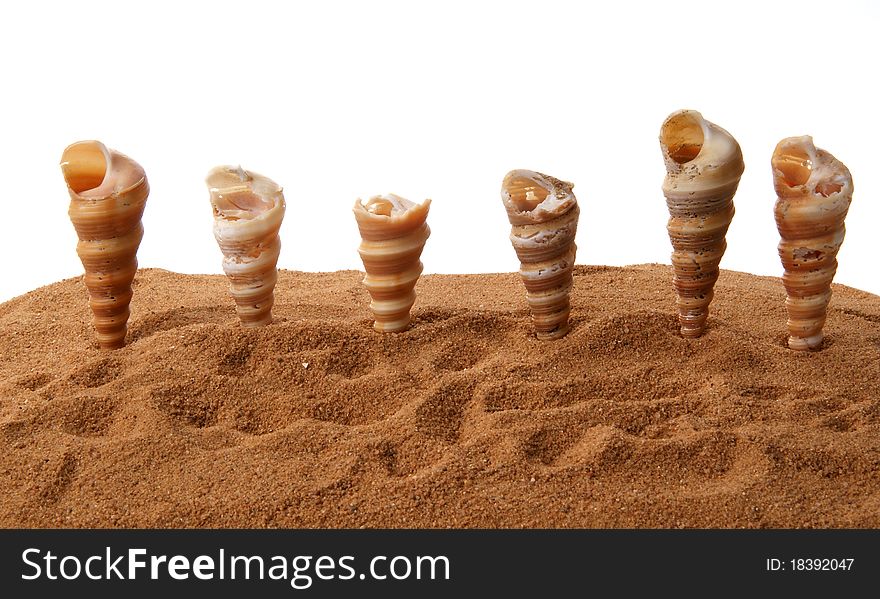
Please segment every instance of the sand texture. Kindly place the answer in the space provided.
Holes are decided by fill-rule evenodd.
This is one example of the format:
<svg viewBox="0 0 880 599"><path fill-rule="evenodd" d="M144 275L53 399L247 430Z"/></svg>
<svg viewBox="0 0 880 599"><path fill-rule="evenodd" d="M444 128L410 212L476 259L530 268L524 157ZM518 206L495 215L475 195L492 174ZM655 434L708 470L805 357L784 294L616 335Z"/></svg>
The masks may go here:
<svg viewBox="0 0 880 599"><path fill-rule="evenodd" d="M689 341L679 337L669 266L645 265L625 268L576 267L570 332L562 341L540 342L534 336L519 275L434 275L421 278L410 332L395 335L374 333L361 273L282 273L276 290L275 324L259 329L241 329L224 277L184 275L149 269L137 273L127 347L114 351L97 350L82 278L62 281L0 304L0 527L880 527L880 296L835 285L822 352L800 353L787 350L783 286L779 280L722 270L705 336Z"/></svg>

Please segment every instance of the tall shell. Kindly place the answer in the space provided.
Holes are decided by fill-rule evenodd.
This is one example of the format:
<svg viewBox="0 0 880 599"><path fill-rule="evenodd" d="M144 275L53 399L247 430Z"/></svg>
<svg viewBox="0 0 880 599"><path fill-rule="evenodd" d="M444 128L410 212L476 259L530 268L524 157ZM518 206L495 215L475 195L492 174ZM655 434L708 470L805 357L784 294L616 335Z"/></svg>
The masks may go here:
<svg viewBox="0 0 880 599"><path fill-rule="evenodd" d="M836 257L845 235L844 221L852 198L853 182L848 168L826 151L816 148L810 136L784 138L776 147L771 160L776 195L775 218L781 238L778 249L784 269L783 282L787 292L786 306L788 311L789 347L796 350L816 349L822 344L827 308L831 295L831 283L837 268Z"/></svg>
<svg viewBox="0 0 880 599"><path fill-rule="evenodd" d="M418 204L395 195L390 195L371 197L368 201L357 200L353 209L362 240L358 250L366 272L363 283L371 295L370 307L374 315L374 330L381 332L399 332L408 329L411 321L410 312L415 300L415 286L423 269L420 256L431 231L426 222L431 200Z"/></svg>
<svg viewBox="0 0 880 599"><path fill-rule="evenodd" d="M744 166L741 150L737 142L727 131L704 119L698 111L680 110L670 115L661 126L660 143L667 173L662 187L670 214L667 229L672 246L673 285L675 289L682 337L693 338L701 336L704 330L719 273L719 265L726 248L725 236L734 215L733 200Z"/></svg>
<svg viewBox="0 0 880 599"><path fill-rule="evenodd" d="M279 233L286 207L281 187L266 177L234 166L218 166L210 171L206 179L214 216L214 235L223 254L223 269L230 282L230 292L236 304L236 310L243 327L267 326L272 320L271 310L274 303L274 290L277 280L277 263L281 247Z"/></svg>
<svg viewBox="0 0 880 599"><path fill-rule="evenodd" d="M526 289L526 295L537 337L542 340L562 338L569 331L570 293L573 283L573 270L576 252L575 237L578 223L579 211L572 184L541 173L527 170L513 170L506 175L502 183L501 196L511 227L510 240L520 261L520 274Z"/></svg>
<svg viewBox="0 0 880 599"><path fill-rule="evenodd" d="M137 268L136 254L144 232L141 221L149 191L149 187L143 168L127 156L107 148L99 141L81 141L68 146L63 153L60 164L70 195L69 215L78 236L77 252L85 269L84 281L89 293L94 325L99 346L103 349L114 349L124 346L132 292L132 284Z"/></svg>

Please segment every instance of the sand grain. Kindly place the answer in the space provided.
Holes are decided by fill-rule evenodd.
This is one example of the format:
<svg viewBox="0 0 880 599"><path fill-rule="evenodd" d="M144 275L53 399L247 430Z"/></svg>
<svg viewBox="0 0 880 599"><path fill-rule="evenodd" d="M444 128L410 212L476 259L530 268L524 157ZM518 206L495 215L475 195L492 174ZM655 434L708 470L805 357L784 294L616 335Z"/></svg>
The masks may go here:
<svg viewBox="0 0 880 599"><path fill-rule="evenodd" d="M274 324L263 329L240 329L222 276L181 275L149 268L138 273L126 348L100 352L93 340L84 287L79 277L44 287L0 305L0 527L767 527L880 527L880 297L835 285L824 351L804 355L785 349L784 289L778 280L723 270L705 337L688 342L678 335L668 266L646 265L624 268L576 267L571 333L559 342L540 342L533 338L523 290L516 275L431 275L420 280L412 331L384 336L373 332L360 273L280 273Z"/></svg>

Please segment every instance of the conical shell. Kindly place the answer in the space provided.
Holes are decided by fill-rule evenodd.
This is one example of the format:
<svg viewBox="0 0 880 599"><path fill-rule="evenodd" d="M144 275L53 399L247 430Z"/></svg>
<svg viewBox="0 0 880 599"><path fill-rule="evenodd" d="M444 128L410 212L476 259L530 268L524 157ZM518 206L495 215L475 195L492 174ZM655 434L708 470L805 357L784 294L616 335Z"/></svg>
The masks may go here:
<svg viewBox="0 0 880 599"><path fill-rule="evenodd" d="M831 294L831 283L837 268L837 254L845 235L844 221L852 198L853 182L847 167L826 151L816 148L810 136L784 138L776 147L771 160L776 195L775 218L781 238L778 249L784 269L783 282L787 292L786 306L788 311L789 347L796 350L817 349L821 344L824 336L822 331Z"/></svg>
<svg viewBox="0 0 880 599"><path fill-rule="evenodd" d="M572 184L541 173L527 170L514 170L507 174L502 182L501 196L511 227L510 240L520 261L520 274L526 289L526 296L538 339L549 340L563 337L569 331L570 293L573 283L572 275L576 252L575 237L578 223L579 211Z"/></svg>
<svg viewBox="0 0 880 599"><path fill-rule="evenodd" d="M395 195L390 194L385 196L375 196L365 202L358 199L353 209L362 240L358 250L366 272L363 283L372 297L370 307L374 315L374 330L381 332L397 332L405 330L410 326L410 311L416 297L414 289L423 268L420 258L424 245L430 234L430 230L426 222L431 200L426 200L419 205Z"/></svg>
<svg viewBox="0 0 880 599"><path fill-rule="evenodd" d="M219 166L210 171L206 179L214 216L214 235L223 254L223 269L230 282L230 292L236 304L236 310L243 327L267 326L272 320L271 310L274 303L274 290L277 280L277 263L281 247L279 233L286 207L281 187L266 177L234 166Z"/></svg>
<svg viewBox="0 0 880 599"><path fill-rule="evenodd" d="M698 338L704 331L719 272L719 265L726 248L725 236L734 215L733 199L744 167L741 150L737 142L727 131L704 119L698 111L682 110L670 115L661 126L660 143L667 174L662 186L670 216L667 229L672 246L673 285L675 289L682 337Z"/></svg>
<svg viewBox="0 0 880 599"><path fill-rule="evenodd" d="M149 191L149 187L143 168L127 156L107 148L99 141L83 141L72 144L64 150L61 160L61 167L70 195L69 215L78 236L77 252L85 269L84 281L89 293L94 325L99 346L103 349L114 349L124 346L132 291L132 284L137 268L136 254L144 232L141 221Z"/></svg>

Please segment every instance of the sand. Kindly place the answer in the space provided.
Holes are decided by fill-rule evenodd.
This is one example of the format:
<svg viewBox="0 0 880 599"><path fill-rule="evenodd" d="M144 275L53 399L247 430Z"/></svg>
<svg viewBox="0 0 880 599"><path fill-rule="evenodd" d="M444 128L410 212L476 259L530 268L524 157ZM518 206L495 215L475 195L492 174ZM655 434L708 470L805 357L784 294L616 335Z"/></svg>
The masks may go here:
<svg viewBox="0 0 880 599"><path fill-rule="evenodd" d="M412 330L385 336L372 331L367 294L356 271L314 274L282 271L276 293L276 323L261 329L241 329L223 276L195 276L150 269L138 273L127 347L113 352L96 349L82 278L68 279L0 304L0 527L880 527L880 296L835 285L823 351L801 354L785 348L784 290L779 280L722 270L706 335L690 342L678 336L669 266L643 265L623 268L580 266L576 268L571 331L562 341L540 342L534 336L518 275L425 275L419 283Z"/></svg>

